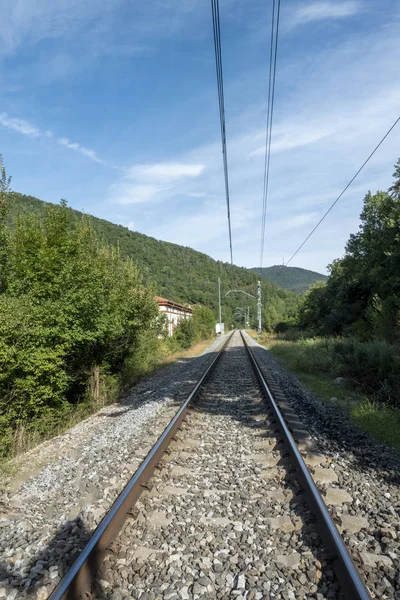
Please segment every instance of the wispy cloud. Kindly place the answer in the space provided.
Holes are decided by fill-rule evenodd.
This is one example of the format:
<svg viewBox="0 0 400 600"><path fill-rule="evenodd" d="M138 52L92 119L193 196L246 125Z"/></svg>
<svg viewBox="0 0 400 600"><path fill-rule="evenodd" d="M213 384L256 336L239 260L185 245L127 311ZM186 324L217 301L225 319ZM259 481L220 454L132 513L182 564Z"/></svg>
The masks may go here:
<svg viewBox="0 0 400 600"><path fill-rule="evenodd" d="M299 25L301 25L316 21L332 19L337 19L349 17L354 15L361 11L362 5L360 1L356 0L349 0L340 2L328 0L320 1L308 3L300 7L294 11L289 22L289 26L293 27Z"/></svg>
<svg viewBox="0 0 400 600"><path fill-rule="evenodd" d="M10 117L5 113L0 113L0 125L13 130L24 135L34 138L40 137L42 134L40 130L36 127L28 122L22 119Z"/></svg>
<svg viewBox="0 0 400 600"><path fill-rule="evenodd" d="M109 54L126 55L141 54L155 48L147 43L148 39L155 40L175 34L187 20L188 15L197 9L201 10L203 4L198 0L154 0L152 11L147 5L134 0L87 0L83 2L79 0L2 0L2 25L0 29L0 56L14 53L21 45L32 45L47 40L58 39L64 40L77 39L78 43L84 42L94 56ZM124 11L124 19L119 18L121 7Z"/></svg>
<svg viewBox="0 0 400 600"><path fill-rule="evenodd" d="M79 143L70 141L68 138L62 137L55 137L54 133L50 130L42 131L36 126L23 119L11 117L6 113L0 113L0 126L10 129L31 138L43 138L54 139L60 145L71 150L76 152L97 163L107 167L121 170L121 167L113 165L98 157L95 151L80 145Z"/></svg>
<svg viewBox="0 0 400 600"><path fill-rule="evenodd" d="M325 128L321 129L318 128L314 130L310 127L306 130L298 130L296 131L291 128L287 127L286 131L279 131L279 127L274 132L273 142L271 144L271 153L281 152L313 144L323 139L332 133L332 129ZM264 145L252 151L248 156L249 158L266 154L265 153L265 143Z"/></svg>
<svg viewBox="0 0 400 600"><path fill-rule="evenodd" d="M75 151L92 160L97 163L102 164L106 166L110 166L106 162L99 158L94 150L84 147L79 144L75 142L71 142L68 138L57 138L57 142L61 145L71 150Z"/></svg>
<svg viewBox="0 0 400 600"><path fill-rule="evenodd" d="M205 171L205 164L186 162L163 162L159 163L140 165L134 165L126 170L120 181L113 184L109 187L109 196L111 202L124 205L148 203L162 200L167 193L172 194L178 194L181 185L185 180L199 177Z"/></svg>
<svg viewBox="0 0 400 600"><path fill-rule="evenodd" d="M121 205L127 205L142 204L157 200L157 197L163 190L157 186L150 184L138 184L127 181L123 181L111 185L109 191L112 201Z"/></svg>
<svg viewBox="0 0 400 600"><path fill-rule="evenodd" d="M197 177L202 173L205 167L201 164L169 163L154 163L156 164L142 165L135 165L129 169L129 175L136 178L153 178L161 180L169 180L178 179L184 177Z"/></svg>

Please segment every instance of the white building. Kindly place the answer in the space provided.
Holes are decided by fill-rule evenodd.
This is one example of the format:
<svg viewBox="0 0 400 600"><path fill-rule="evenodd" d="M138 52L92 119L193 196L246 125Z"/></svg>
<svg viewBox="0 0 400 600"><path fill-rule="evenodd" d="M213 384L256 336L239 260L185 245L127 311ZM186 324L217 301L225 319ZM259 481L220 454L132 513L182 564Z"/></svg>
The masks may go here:
<svg viewBox="0 0 400 600"><path fill-rule="evenodd" d="M191 308L177 303L161 297L156 297L156 300L159 306L160 313L165 314L167 323L168 331L168 335L172 336L176 327L182 319L186 319L191 318L192 314L192 310Z"/></svg>

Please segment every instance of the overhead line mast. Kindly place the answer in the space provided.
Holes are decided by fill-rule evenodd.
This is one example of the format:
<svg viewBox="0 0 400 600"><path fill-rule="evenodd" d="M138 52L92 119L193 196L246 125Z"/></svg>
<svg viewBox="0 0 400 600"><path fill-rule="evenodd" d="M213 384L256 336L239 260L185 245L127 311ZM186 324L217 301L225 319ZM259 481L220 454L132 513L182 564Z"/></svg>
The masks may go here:
<svg viewBox="0 0 400 600"><path fill-rule="evenodd" d="M213 24L214 42L216 69L220 119L221 137L223 160L224 174L228 224L230 255L231 264L233 264L232 238L231 225L229 188L228 171L226 140L226 130L225 119L224 96L221 46L220 27L219 4L219 0L211 0Z"/></svg>

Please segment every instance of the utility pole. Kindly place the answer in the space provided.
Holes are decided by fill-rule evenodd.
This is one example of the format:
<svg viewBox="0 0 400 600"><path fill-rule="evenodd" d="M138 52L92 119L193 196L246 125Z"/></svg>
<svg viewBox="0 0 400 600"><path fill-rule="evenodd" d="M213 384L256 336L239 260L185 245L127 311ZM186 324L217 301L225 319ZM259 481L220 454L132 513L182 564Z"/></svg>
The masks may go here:
<svg viewBox="0 0 400 600"><path fill-rule="evenodd" d="M219 298L219 322L221 325L222 320L221 303L221 284L220 279L218 276L218 280Z"/></svg>
<svg viewBox="0 0 400 600"><path fill-rule="evenodd" d="M260 334L262 333L261 316L261 282L259 279L258 283L257 296L257 308L258 328L257 333Z"/></svg>

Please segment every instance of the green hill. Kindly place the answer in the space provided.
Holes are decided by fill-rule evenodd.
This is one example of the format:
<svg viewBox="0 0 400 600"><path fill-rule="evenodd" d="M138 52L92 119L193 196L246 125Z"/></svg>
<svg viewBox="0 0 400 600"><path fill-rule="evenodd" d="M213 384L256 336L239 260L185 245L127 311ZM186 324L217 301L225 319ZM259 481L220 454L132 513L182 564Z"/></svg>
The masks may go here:
<svg viewBox="0 0 400 600"><path fill-rule="evenodd" d="M221 262L193 249L153 238L108 221L92 217L93 226L100 238L115 246L119 246L122 255L132 257L140 268L145 284L154 285L156 294L176 301L192 304L200 304L208 306L218 315L218 277L221 277L222 307L222 317L228 327L234 324L233 314L236 306L250 307L251 320L254 325L256 316L256 301L239 294L225 298L225 292L234 289L240 289L256 296L258 276L247 269ZM268 328L293 316L298 305L298 297L291 292L283 289L267 281L262 282L263 326ZM9 218L11 222L15 220L18 214L24 215L43 213L46 209L46 203L33 197L13 192L9 212ZM77 217L81 217L83 213L70 209Z"/></svg>
<svg viewBox="0 0 400 600"><path fill-rule="evenodd" d="M281 265L277 265L261 269L261 275L265 280L297 294L303 294L311 285L317 281L327 281L328 277L325 275L306 269L295 267L288 267ZM252 268L250 270L260 274L260 269L258 268Z"/></svg>

